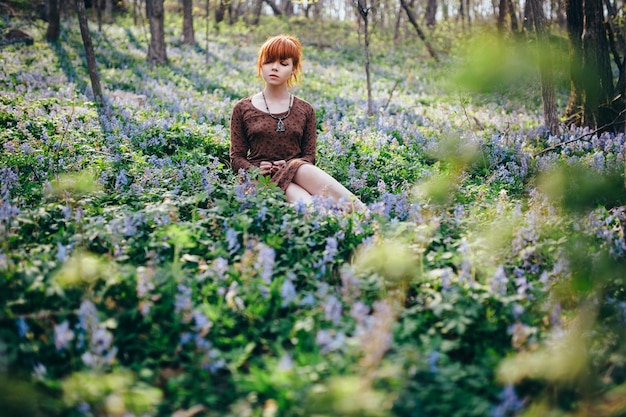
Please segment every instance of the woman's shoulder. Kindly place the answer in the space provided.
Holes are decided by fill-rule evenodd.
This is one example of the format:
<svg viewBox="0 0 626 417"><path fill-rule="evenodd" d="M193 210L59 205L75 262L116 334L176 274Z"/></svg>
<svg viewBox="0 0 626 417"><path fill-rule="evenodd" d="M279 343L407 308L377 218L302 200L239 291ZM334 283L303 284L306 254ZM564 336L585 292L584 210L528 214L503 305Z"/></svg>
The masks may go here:
<svg viewBox="0 0 626 417"><path fill-rule="evenodd" d="M310 103L303 99L299 97L294 95L294 102L293 106L296 107L296 106L306 112L313 112L314 114L314 109L312 105Z"/></svg>
<svg viewBox="0 0 626 417"><path fill-rule="evenodd" d="M250 96L246 96L248 97L244 97L236 101L234 106L232 107L235 108L239 108L251 105L251 101L252 97Z"/></svg>
<svg viewBox="0 0 626 417"><path fill-rule="evenodd" d="M249 111L250 111L253 106L251 102L251 97L245 97L236 101L232 109L232 116L242 116Z"/></svg>

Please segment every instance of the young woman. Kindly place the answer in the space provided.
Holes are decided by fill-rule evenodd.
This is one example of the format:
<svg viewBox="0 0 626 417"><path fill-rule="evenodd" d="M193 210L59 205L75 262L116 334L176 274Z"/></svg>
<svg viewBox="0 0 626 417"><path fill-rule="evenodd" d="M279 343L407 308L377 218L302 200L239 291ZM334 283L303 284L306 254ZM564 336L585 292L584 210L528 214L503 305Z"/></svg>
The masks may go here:
<svg viewBox="0 0 626 417"><path fill-rule="evenodd" d="M285 192L287 201L294 203L299 200L310 205L313 195L333 198L336 204L342 204L346 210L365 210L364 204L329 174L315 166L317 137L315 111L309 103L293 95L289 89L297 80L301 73L302 49L301 43L294 37L286 35L279 35L270 38L262 45L258 53L257 70L258 76L264 80L264 89L253 96L244 98L236 103L232 111L230 156L232 169L236 172L240 170L260 169L261 175L267 175Z"/></svg>

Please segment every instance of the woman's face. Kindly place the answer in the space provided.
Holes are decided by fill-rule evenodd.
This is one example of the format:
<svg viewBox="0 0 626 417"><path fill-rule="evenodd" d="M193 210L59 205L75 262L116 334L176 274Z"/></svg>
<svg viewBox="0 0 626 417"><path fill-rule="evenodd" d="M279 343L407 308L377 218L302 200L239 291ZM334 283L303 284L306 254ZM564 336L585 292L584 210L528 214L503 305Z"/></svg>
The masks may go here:
<svg viewBox="0 0 626 417"><path fill-rule="evenodd" d="M266 84L276 86L284 84L290 79L293 74L293 62L291 58L289 58L282 60L276 60L273 62L267 62L262 65L261 70L261 74Z"/></svg>

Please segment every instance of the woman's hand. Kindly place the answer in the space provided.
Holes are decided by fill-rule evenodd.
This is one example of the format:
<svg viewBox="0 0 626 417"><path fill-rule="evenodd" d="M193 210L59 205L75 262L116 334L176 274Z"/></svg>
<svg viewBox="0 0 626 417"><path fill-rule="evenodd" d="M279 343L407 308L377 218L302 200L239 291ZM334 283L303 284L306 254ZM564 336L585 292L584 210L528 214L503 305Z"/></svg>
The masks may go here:
<svg viewBox="0 0 626 417"><path fill-rule="evenodd" d="M273 166L274 170L271 172L273 173L284 167L286 165L286 161L284 160L273 161Z"/></svg>
<svg viewBox="0 0 626 417"><path fill-rule="evenodd" d="M261 173L261 175L271 175L273 174L282 168L286 165L286 161L284 160L280 160L276 161L272 161L274 162L266 161L262 161L259 166Z"/></svg>
<svg viewBox="0 0 626 417"><path fill-rule="evenodd" d="M273 171L274 165L273 167L273 162L266 161L262 161L259 166L261 175L265 176L270 175L275 171Z"/></svg>

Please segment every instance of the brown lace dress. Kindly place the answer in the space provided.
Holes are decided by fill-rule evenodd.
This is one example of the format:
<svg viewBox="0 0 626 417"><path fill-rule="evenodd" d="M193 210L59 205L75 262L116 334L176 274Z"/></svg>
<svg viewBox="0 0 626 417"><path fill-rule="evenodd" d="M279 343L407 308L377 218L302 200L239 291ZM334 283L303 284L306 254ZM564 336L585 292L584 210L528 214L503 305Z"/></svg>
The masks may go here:
<svg viewBox="0 0 626 417"><path fill-rule="evenodd" d="M271 161L284 160L288 163L272 175L271 179L284 191L292 181L299 167L306 163L315 164L316 148L316 123L315 112L312 106L307 102L294 96L291 112L287 118L283 120L285 132L276 132L277 120L271 117L268 113L257 108L252 104L250 96L237 102L233 109L231 117L231 132L230 155L231 167L236 173L241 169L247 170L253 167L259 167L261 161ZM279 117L287 113L274 114Z"/></svg>

